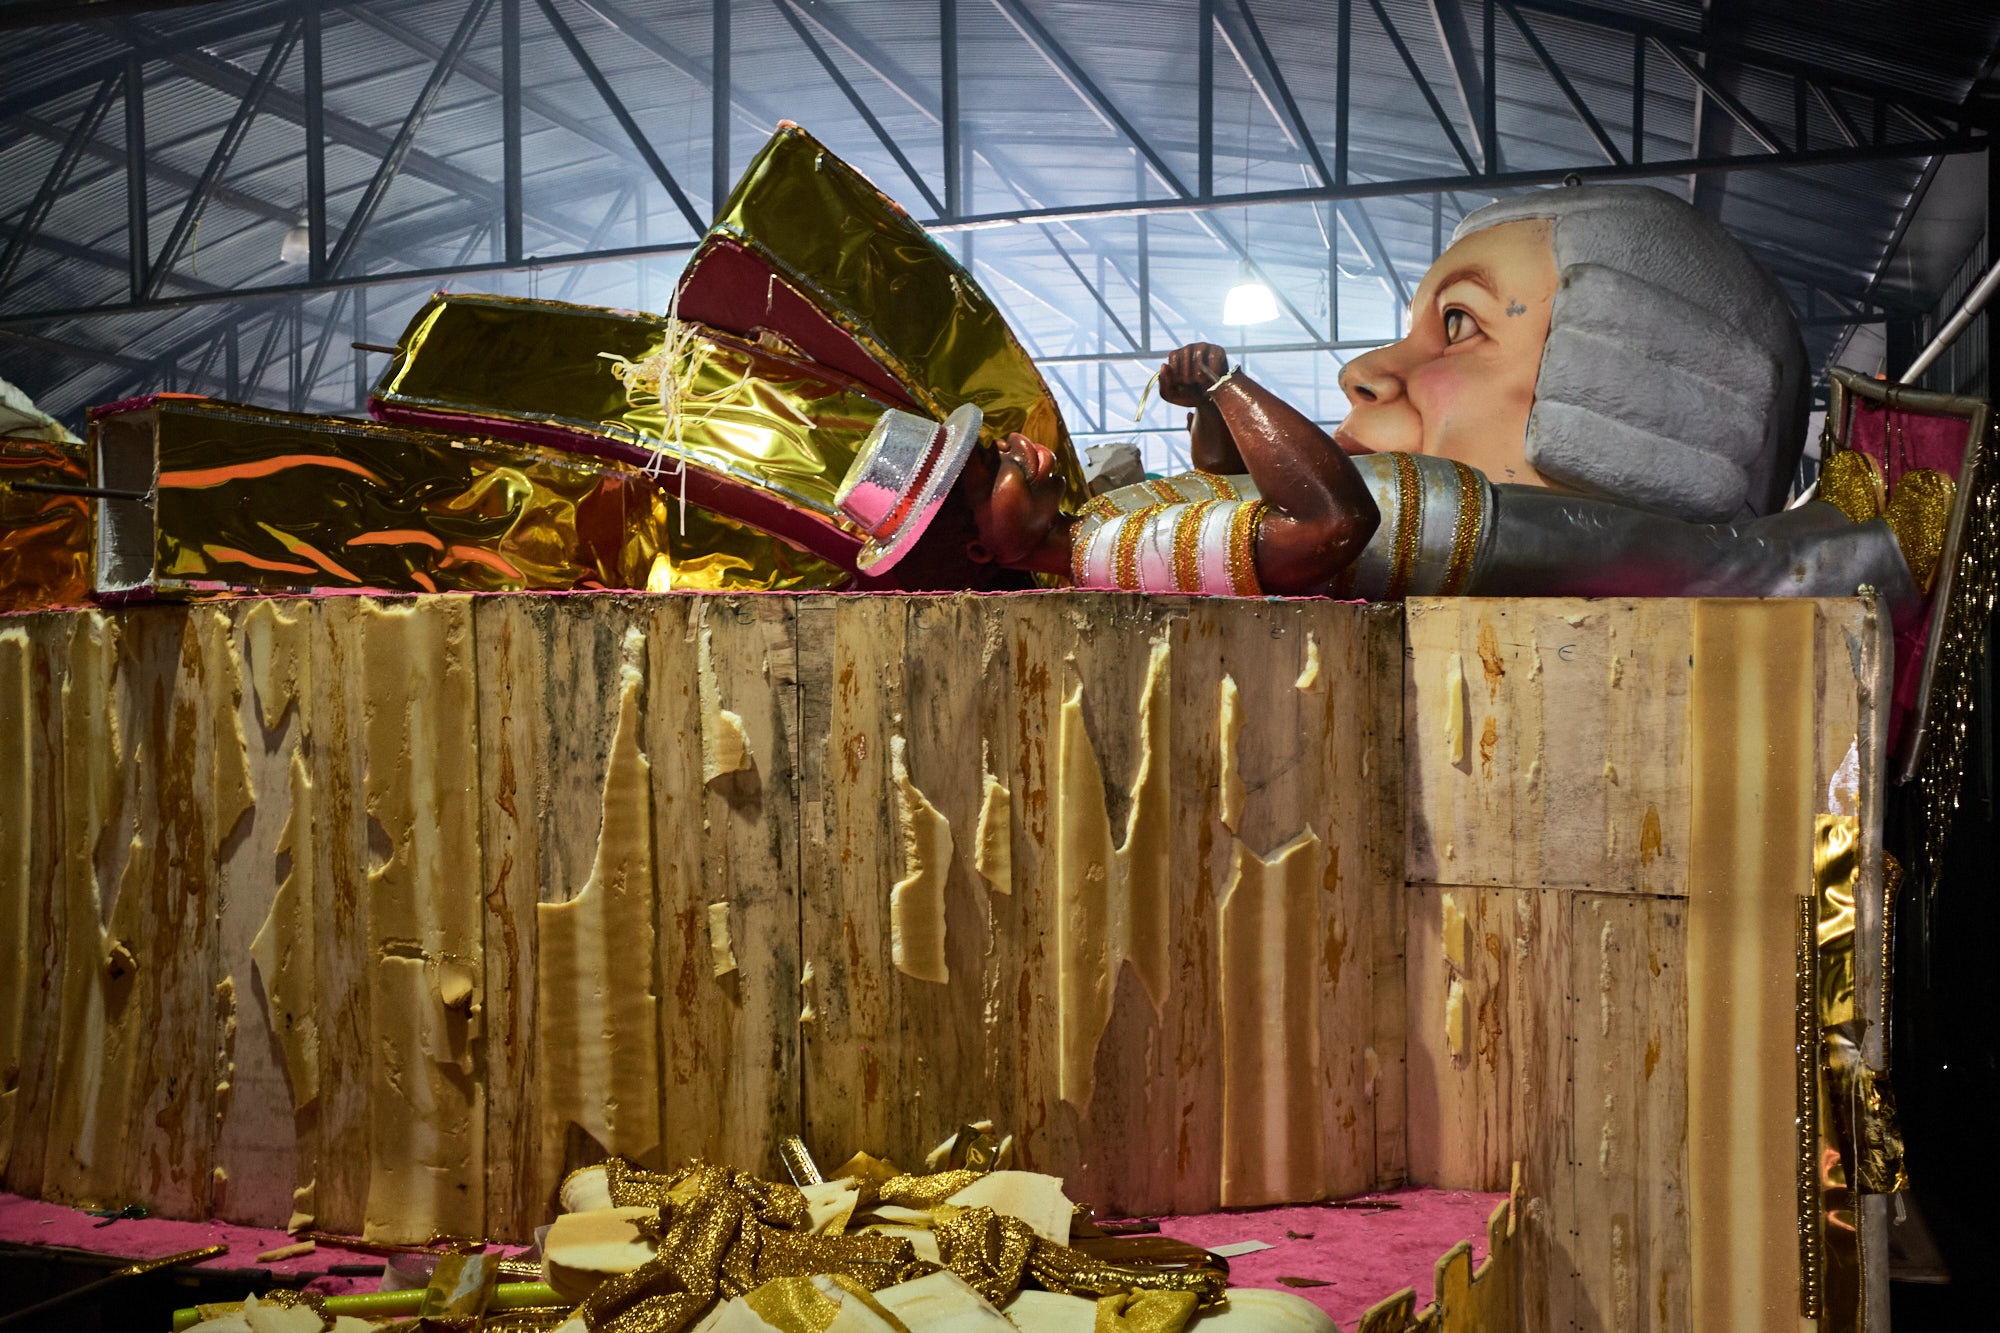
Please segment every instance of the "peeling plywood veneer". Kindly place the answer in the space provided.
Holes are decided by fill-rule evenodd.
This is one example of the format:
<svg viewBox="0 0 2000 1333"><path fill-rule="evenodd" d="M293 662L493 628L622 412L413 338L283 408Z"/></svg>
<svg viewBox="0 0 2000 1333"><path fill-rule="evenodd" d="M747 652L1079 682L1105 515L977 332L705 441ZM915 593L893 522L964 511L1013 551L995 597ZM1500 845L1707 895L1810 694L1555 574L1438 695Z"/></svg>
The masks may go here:
<svg viewBox="0 0 2000 1333"><path fill-rule="evenodd" d="M1222 825L1233 834L1238 831L1245 798L1244 783L1237 765L1237 746L1243 723L1239 689L1232 675L1225 673L1220 684L1217 710L1220 751L1219 818Z"/></svg>
<svg viewBox="0 0 2000 1333"><path fill-rule="evenodd" d="M56 1090L50 1116L51 1140L44 1187L46 1198L83 1204L123 1196L127 1186L124 1151L132 1078L141 1040L135 971L115 949L136 938L140 921L138 888L150 848L130 831L119 802L125 757L121 743L122 711L115 688L119 665L119 632L115 623L99 613L85 613L74 621L62 694L65 751L62 778L65 810L62 877L65 931Z"/></svg>
<svg viewBox="0 0 2000 1333"><path fill-rule="evenodd" d="M291 757L291 807L279 843L279 855L289 859L290 871L277 888L269 912L250 947L264 995L270 1023L283 1053L293 1108L302 1111L318 1099L320 1066L319 1000L316 965L318 948L314 885L315 863L309 838L315 822L312 783L302 756L295 749Z"/></svg>
<svg viewBox="0 0 2000 1333"><path fill-rule="evenodd" d="M891 888L889 913L892 961L899 971L919 980L943 984L951 980L945 954L945 885L953 850L951 825L911 782L905 757L906 739L898 734L890 739L892 772L896 791L897 822L901 838L904 874Z"/></svg>
<svg viewBox="0 0 2000 1333"><path fill-rule="evenodd" d="M541 904L536 908L537 950L536 1024L543 1136L561 1139L570 1125L583 1130L600 1151L638 1160L654 1161L660 1145L658 998L653 979L655 936L653 895L654 871L650 793L651 765L640 747L646 642L640 629L625 630L617 700L617 726L605 767L595 865L582 890L567 902Z"/></svg>
<svg viewBox="0 0 2000 1333"><path fill-rule="evenodd" d="M4 1174L11 1157L22 1075L28 994L34 975L28 952L34 858L26 800L36 786L31 644L24 628L0 630L0 790L11 792L14 805L0 821L0 1174Z"/></svg>
<svg viewBox="0 0 2000 1333"><path fill-rule="evenodd" d="M1667 599L1607 602L1564 599L1411 599L1405 624L1410 655L1406 701L1409 878L1422 883L1548 885L1681 896L1687 892L1688 607L1693 603Z"/></svg>
<svg viewBox="0 0 2000 1333"><path fill-rule="evenodd" d="M468 600L421 597L407 603L366 605L359 628L366 745L365 802L373 842L367 888L370 955L369 1176L364 1234L369 1239L411 1244L437 1234L478 1235L484 1230L484 1096L476 1074L477 1001L447 1004L447 989L471 988L482 974L480 898L467 887L479 882L480 851L473 793L477 761Z"/></svg>
<svg viewBox="0 0 2000 1333"><path fill-rule="evenodd" d="M714 666L713 630L707 623L707 609L705 603L700 616L698 663L702 708L701 713L703 781L709 784L726 775L752 769L754 762L741 714L722 706Z"/></svg>
<svg viewBox="0 0 2000 1333"><path fill-rule="evenodd" d="M1011 895L1013 880L1012 856L1013 818L1011 790L982 765L982 789L980 809L975 832L974 866L978 873L993 892Z"/></svg>
<svg viewBox="0 0 2000 1333"><path fill-rule="evenodd" d="M1060 1096L1085 1114L1094 1094L1097 1051L1111 1016L1117 970L1128 960L1156 1011L1165 1002L1169 986L1168 945L1172 908L1168 872L1170 853L1169 784L1166 760L1171 719L1169 642L1162 636L1151 643L1138 708L1139 753L1130 793L1124 841L1113 850L1101 767L1083 722L1083 685L1079 681L1061 706L1056 782L1056 950Z"/></svg>
<svg viewBox="0 0 2000 1333"><path fill-rule="evenodd" d="M250 778L248 750L240 714L244 666L228 612L212 607L195 613L204 691L204 716L210 720L210 814L213 820L212 835L219 849L255 804Z"/></svg>
<svg viewBox="0 0 2000 1333"><path fill-rule="evenodd" d="M1233 869L1220 906L1221 991L1223 1059L1221 1203L1229 1208L1317 1197L1324 1185L1319 1123L1319 893L1326 850L1310 827L1266 859L1237 841Z"/></svg>
<svg viewBox="0 0 2000 1333"><path fill-rule="evenodd" d="M739 970L733 946L729 917L729 903L716 902L708 905L706 918L712 977L720 979Z"/></svg>

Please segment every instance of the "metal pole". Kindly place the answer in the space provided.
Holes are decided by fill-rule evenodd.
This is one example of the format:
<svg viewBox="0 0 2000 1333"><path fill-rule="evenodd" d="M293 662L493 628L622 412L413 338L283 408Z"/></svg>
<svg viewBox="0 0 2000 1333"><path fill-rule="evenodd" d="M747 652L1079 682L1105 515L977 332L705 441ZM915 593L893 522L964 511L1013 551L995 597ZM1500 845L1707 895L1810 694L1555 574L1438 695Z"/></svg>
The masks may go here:
<svg viewBox="0 0 2000 1333"><path fill-rule="evenodd" d="M369 342L368 288L354 288L354 358L353 363L356 410L365 410L371 384L366 352L359 345Z"/></svg>
<svg viewBox="0 0 2000 1333"><path fill-rule="evenodd" d="M1485 168L1488 173L1496 173L1503 169L1497 138L1496 41L1496 0L1483 0L1483 79L1482 134Z"/></svg>
<svg viewBox="0 0 2000 1333"><path fill-rule="evenodd" d="M504 255L507 262L519 263L523 257L523 169L521 108L522 102L520 0L502 0L502 78Z"/></svg>
<svg viewBox="0 0 2000 1333"><path fill-rule="evenodd" d="M712 0L712 95L711 106L712 128L712 216L719 218L733 183L730 164L731 68L731 0Z"/></svg>
<svg viewBox="0 0 2000 1333"><path fill-rule="evenodd" d="M940 0L939 13L940 31L941 109L942 153L945 192L944 210L947 217L958 217L965 211L962 174L958 27L956 0Z"/></svg>
<svg viewBox="0 0 2000 1333"><path fill-rule="evenodd" d="M1336 78L1337 92L1335 162L1334 174L1336 187L1348 185L1348 154L1350 98L1351 0L1339 0L1337 22L1337 59Z"/></svg>
<svg viewBox="0 0 2000 1333"><path fill-rule="evenodd" d="M306 217L309 239L309 276L312 281L322 281L327 277L326 262L328 243L326 209L324 108L323 101L323 52L321 6L314 0L301 0L304 22L304 124L307 184Z"/></svg>
<svg viewBox="0 0 2000 1333"><path fill-rule="evenodd" d="M1644 161L1645 70L1647 42L1643 34L1635 34L1633 41L1632 106L1632 137L1631 162L1636 165Z"/></svg>
<svg viewBox="0 0 2000 1333"><path fill-rule="evenodd" d="M144 77L142 57L135 51L128 57L125 74L126 191L128 208L127 229L131 294L134 301L143 300L148 285L150 262L146 176L146 142L143 89Z"/></svg>
<svg viewBox="0 0 2000 1333"><path fill-rule="evenodd" d="M1214 194L1214 60L1213 41L1215 21L1214 0L1199 0L1198 60L1198 151L1199 165L1198 194L1205 199Z"/></svg>
<svg viewBox="0 0 2000 1333"><path fill-rule="evenodd" d="M1911 384L1954 342L2000 287L2000 263L1995 263L1967 296L1959 308L1898 379L1904 384ZM1950 386L1944 386L1942 392L1954 392ZM1989 383L1992 369L1989 365ZM1989 248L1991 244L1991 235L1989 231Z"/></svg>

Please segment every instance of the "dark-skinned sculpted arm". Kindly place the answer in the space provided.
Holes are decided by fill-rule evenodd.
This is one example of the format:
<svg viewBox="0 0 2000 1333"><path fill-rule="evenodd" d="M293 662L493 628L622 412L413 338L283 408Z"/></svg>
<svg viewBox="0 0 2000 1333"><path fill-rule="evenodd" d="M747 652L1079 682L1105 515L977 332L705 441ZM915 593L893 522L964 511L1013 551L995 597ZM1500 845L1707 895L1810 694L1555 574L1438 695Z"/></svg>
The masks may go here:
<svg viewBox="0 0 2000 1333"><path fill-rule="evenodd" d="M1381 523L1376 502L1350 459L1318 425L1242 372L1228 373L1226 354L1211 344L1196 344L1176 350L1163 369L1160 388L1167 401L1195 405L1194 442L1208 457L1194 460L1207 472L1209 462L1237 464L1229 470L1248 472L1266 505L1254 542L1257 579L1263 591L1274 596L1331 593L1341 573L1359 556ZM1237 456L1225 460L1214 433L1218 423Z"/></svg>
<svg viewBox="0 0 2000 1333"><path fill-rule="evenodd" d="M1608 500L1519 485L1494 486L1494 524L1465 592L1482 596L1724 596L1728 597L1853 596L1860 585L1873 586L1885 599L1899 626L1918 613L1921 600L1892 531L1882 519L1856 525L1831 505L1815 501L1771 516L1734 524L1698 525Z"/></svg>

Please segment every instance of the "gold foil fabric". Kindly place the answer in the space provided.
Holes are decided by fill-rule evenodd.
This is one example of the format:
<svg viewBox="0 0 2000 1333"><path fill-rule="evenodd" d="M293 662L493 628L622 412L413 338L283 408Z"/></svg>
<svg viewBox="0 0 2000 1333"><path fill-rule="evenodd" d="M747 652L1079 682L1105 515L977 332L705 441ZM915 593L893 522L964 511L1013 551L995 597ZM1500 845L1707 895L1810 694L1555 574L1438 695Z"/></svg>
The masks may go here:
<svg viewBox="0 0 2000 1333"><path fill-rule="evenodd" d="M121 473L140 468L156 482L151 581L162 591L190 593L236 589L366 588L411 591L494 591L711 586L719 573L697 561L676 580L667 497L636 469L508 443L466 440L335 418L302 416L197 399L165 398L92 422L102 460Z"/></svg>
<svg viewBox="0 0 2000 1333"><path fill-rule="evenodd" d="M489 295L440 293L413 321L374 397L385 403L555 427L580 436L601 435L660 454L663 468L675 463L659 404L629 393L618 373L619 363L645 364L667 343L671 322L657 315ZM825 522L841 524L834 498L862 440L888 404L819 368L699 328L672 367L688 417L680 433L684 453L697 467L758 489Z"/></svg>
<svg viewBox="0 0 2000 1333"><path fill-rule="evenodd" d="M839 1313L840 1305L818 1290L808 1278L778 1278L765 1283L744 1296L745 1304L766 1323L784 1333L824 1333Z"/></svg>
<svg viewBox="0 0 2000 1333"><path fill-rule="evenodd" d="M899 207L801 128L783 124L745 170L711 232L739 241L775 269L858 342L938 421L966 402L978 403L984 415L981 438L989 444L1016 430L1054 450L1067 483L1067 504L1073 513L1089 499L1081 468L1053 396L996 307L969 273Z"/></svg>
<svg viewBox="0 0 2000 1333"><path fill-rule="evenodd" d="M0 612L86 604L92 587L92 532L95 501L83 496L14 490L15 483L90 486L90 474L81 446L38 439L0 438Z"/></svg>
<svg viewBox="0 0 2000 1333"><path fill-rule="evenodd" d="M640 1218L638 1228L658 1246L656 1257L634 1271L605 1280L577 1309L587 1328L615 1333L680 1333L719 1299L747 1295L779 1279L831 1276L852 1291L870 1292L937 1271L940 1266L918 1257L909 1239L880 1233L812 1234L805 1198L796 1188L698 1161L666 1173L645 1172L615 1158L607 1166L607 1187L615 1205L656 1207L658 1218ZM1002 1302L1026 1282L1067 1294L1098 1297L1146 1292L1180 1292L1204 1307L1221 1301L1226 1278L1215 1270L1146 1270L1107 1263L1036 1236L1026 1223L985 1207L961 1208L933 1207L933 1228L943 1263L993 1303ZM941 1198L963 1187L979 1173L959 1171L933 1178L901 1176L883 1184L902 1199ZM823 1311L788 1286L769 1298L773 1308L790 1307L787 1317L810 1321Z"/></svg>

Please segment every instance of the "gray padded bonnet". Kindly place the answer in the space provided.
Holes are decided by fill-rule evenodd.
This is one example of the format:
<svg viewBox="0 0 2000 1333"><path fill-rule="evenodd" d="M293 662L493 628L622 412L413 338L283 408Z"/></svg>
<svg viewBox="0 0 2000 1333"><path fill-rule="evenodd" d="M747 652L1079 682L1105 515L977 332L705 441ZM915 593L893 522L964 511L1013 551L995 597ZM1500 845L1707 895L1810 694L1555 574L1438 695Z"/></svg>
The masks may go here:
<svg viewBox="0 0 2000 1333"><path fill-rule="evenodd" d="M1545 189L1505 199L1471 213L1456 228L1453 239L1509 221L1549 219L1559 283L1525 443L1526 458L1545 478L1567 489L1614 498L1691 521L1718 523L1775 512L1783 506L1805 434L1809 398L1806 355L1789 300L1746 250L1716 222L1668 193L1643 185Z"/></svg>

